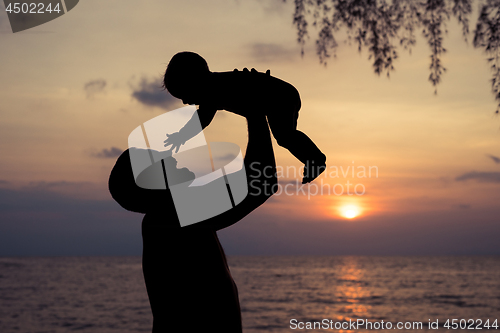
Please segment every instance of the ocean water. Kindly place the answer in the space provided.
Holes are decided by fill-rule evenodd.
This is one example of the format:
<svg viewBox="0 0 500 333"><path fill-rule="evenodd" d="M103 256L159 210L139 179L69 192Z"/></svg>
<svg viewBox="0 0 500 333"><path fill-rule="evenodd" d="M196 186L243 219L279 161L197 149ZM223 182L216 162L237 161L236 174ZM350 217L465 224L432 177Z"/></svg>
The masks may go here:
<svg viewBox="0 0 500 333"><path fill-rule="evenodd" d="M486 319L492 331L499 331L490 325L500 322L500 257L441 257L295 256L288 257L234 256L228 258L233 276L238 286L242 311L244 332L368 332L365 322L370 322L374 331L386 332L399 330L396 325L408 325L406 331L449 331L444 325L448 319L456 319L456 331L462 331L459 326L486 330ZM2 257L0 261L0 332L99 332L151 332L152 317L142 276L140 257L90 257L10 258ZM429 319L437 329L429 329ZM316 329L305 329L316 322ZM349 323L360 323L355 328ZM388 329L387 322L393 326Z"/></svg>

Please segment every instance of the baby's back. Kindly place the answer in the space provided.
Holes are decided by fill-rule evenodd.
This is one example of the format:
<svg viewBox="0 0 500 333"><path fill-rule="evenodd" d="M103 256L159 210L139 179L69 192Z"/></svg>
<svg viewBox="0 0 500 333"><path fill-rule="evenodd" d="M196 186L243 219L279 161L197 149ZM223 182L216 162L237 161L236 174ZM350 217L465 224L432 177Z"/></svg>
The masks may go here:
<svg viewBox="0 0 500 333"><path fill-rule="evenodd" d="M296 112L300 107L300 97L296 88L288 83L267 73L244 71L235 71L229 72L219 72L213 73L214 82L212 95L214 104L217 108L236 113L245 116L261 112L267 114L276 110L292 109L297 108Z"/></svg>

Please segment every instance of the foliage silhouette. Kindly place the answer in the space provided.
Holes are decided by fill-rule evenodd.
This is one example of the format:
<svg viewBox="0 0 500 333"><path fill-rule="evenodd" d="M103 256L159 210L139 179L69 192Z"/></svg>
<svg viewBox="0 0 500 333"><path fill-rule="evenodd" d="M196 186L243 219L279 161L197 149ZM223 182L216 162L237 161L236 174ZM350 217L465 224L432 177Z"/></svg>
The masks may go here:
<svg viewBox="0 0 500 333"><path fill-rule="evenodd" d="M334 35L342 29L346 29L348 42L357 44L359 52L364 48L368 49L369 59L373 61L374 72L379 75L384 72L388 77L394 68L394 62L398 57L398 47L410 51L416 44L416 32L420 29L431 51L431 58L429 81L436 88L446 70L440 58L446 51L443 45L443 38L447 31L445 26L452 16L456 18L462 29L462 34L466 42L469 35L469 18L472 12L473 0L294 0L295 10L292 21L297 31L297 38L303 56L306 41L309 37L309 22L320 31L315 42L317 55L321 63L326 65L328 60L339 45ZM492 90L499 104L496 111L498 115L500 107L500 0L478 0L479 14L474 32L473 47L485 49L492 72Z"/></svg>

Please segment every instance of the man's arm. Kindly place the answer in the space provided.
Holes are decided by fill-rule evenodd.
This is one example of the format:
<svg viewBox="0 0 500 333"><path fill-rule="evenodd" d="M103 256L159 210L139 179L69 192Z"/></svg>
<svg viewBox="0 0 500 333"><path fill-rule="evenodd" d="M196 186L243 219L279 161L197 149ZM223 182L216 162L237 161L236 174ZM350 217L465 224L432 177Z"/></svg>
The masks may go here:
<svg viewBox="0 0 500 333"><path fill-rule="evenodd" d="M264 115L247 117L248 133L248 142L244 162L248 188L248 193L244 200L236 206L229 210L219 215L198 223L184 227L187 229L206 229L219 230L236 223L260 206L276 192L278 181L276 173L276 164L268 124Z"/></svg>
<svg viewBox="0 0 500 333"><path fill-rule="evenodd" d="M181 145L201 132L198 124L201 124L201 131L208 126L211 122L215 116L217 109L208 107L200 107L193 115L192 117L177 133L167 134L167 138L164 142L166 147L172 144L171 150L177 149L174 151L177 153Z"/></svg>

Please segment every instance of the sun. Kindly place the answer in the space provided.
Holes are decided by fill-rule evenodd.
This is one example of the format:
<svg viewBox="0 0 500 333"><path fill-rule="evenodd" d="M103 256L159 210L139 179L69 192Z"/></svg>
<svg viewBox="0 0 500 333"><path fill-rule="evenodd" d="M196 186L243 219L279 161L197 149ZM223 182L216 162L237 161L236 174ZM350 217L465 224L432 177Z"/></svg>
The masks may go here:
<svg viewBox="0 0 500 333"><path fill-rule="evenodd" d="M348 219L352 219L360 215L360 210L358 206L351 205L347 205L340 208L340 212L342 216Z"/></svg>
<svg viewBox="0 0 500 333"><path fill-rule="evenodd" d="M355 217L359 214L353 210L348 210L344 212L344 215L345 217L350 219Z"/></svg>

